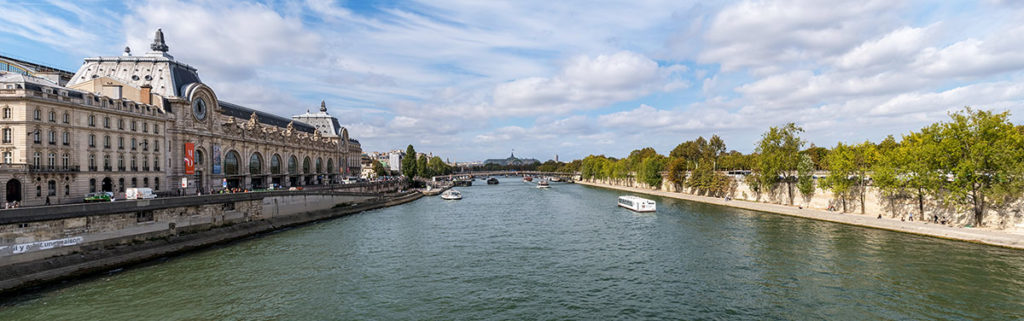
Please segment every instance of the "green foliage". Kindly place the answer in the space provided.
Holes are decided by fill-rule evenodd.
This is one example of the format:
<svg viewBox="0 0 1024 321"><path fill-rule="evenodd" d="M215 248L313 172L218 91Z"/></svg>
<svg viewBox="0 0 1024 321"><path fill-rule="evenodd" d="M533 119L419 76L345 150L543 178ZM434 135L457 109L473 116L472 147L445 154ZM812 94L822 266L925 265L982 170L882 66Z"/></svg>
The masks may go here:
<svg viewBox="0 0 1024 321"><path fill-rule="evenodd" d="M1021 197L1021 190L1024 186L1024 136L1009 120L1009 112L997 113L974 109L967 107L962 111L949 114L952 121L936 124L922 129L922 134L929 139L925 140L927 155L934 157L930 163L936 166L949 177L941 183L948 192L947 201L971 209L973 213L974 225L982 225L986 208L992 205L1001 205Z"/></svg>
<svg viewBox="0 0 1024 321"><path fill-rule="evenodd" d="M401 162L401 170L403 175L411 179L417 175L418 171L416 167L417 163L417 155L413 145L409 144L406 150L405 156Z"/></svg>
<svg viewBox="0 0 1024 321"><path fill-rule="evenodd" d="M372 165L372 169L377 177L388 176L390 175L390 170L379 161L373 161Z"/></svg>
<svg viewBox="0 0 1024 321"><path fill-rule="evenodd" d="M661 174L668 159L663 156L656 153L648 157L643 158L639 165L637 172L637 176L639 181L653 187L660 187L662 182L662 176Z"/></svg>
<svg viewBox="0 0 1024 321"><path fill-rule="evenodd" d="M805 199L809 200L815 191L815 186L813 176L815 165L810 155L806 154L801 154L800 162L797 167L797 188Z"/></svg>
<svg viewBox="0 0 1024 321"><path fill-rule="evenodd" d="M811 146L805 150L801 152L801 153L810 157L813 164L815 170L824 170L828 168L826 161L827 156L829 152L827 148L815 146L813 143Z"/></svg>
<svg viewBox="0 0 1024 321"><path fill-rule="evenodd" d="M793 198L792 185L800 159L799 152L804 143L797 135L804 130L793 123L780 127L772 127L764 133L756 149L757 156L754 162L754 171L758 172L757 179L757 184L761 190L774 191L782 183L786 183L790 204L793 204Z"/></svg>
<svg viewBox="0 0 1024 321"><path fill-rule="evenodd" d="M425 155L417 158L415 163L416 173L416 177L427 178L431 177L431 172L427 165L428 165L428 157Z"/></svg>

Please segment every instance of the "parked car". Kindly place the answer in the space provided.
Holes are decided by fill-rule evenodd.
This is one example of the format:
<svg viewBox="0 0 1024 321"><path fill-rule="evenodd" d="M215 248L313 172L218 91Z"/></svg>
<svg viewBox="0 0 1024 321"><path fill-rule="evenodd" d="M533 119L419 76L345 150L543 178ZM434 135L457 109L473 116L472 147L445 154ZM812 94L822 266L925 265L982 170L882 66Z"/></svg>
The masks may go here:
<svg viewBox="0 0 1024 321"><path fill-rule="evenodd" d="M88 193L84 198L84 202L107 202L114 201L114 197L112 192L97 192L93 193Z"/></svg>

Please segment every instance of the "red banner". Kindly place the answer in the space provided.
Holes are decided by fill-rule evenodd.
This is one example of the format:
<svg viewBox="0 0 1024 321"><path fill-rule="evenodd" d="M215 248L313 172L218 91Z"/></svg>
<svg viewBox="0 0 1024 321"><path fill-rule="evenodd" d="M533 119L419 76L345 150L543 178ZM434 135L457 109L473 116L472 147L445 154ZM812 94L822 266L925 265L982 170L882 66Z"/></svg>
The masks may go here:
<svg viewBox="0 0 1024 321"><path fill-rule="evenodd" d="M185 143L184 159L185 167L185 174L190 175L195 174L194 149L194 143Z"/></svg>

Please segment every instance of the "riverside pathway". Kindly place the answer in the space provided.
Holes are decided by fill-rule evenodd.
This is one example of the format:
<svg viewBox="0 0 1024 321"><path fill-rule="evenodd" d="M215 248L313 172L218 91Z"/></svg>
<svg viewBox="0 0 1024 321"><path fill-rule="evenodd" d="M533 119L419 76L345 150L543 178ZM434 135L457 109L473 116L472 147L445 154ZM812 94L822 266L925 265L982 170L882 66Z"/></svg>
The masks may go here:
<svg viewBox="0 0 1024 321"><path fill-rule="evenodd" d="M970 228L956 227L920 221L901 221L889 218L879 219L875 216L847 213L832 212L823 210L805 208L801 209L793 206L737 200L732 200L687 194L631 187L617 186L578 181L577 184L659 196L765 212L858 226L915 234L934 237L1024 250L1024 232L1001 230L996 230L985 228Z"/></svg>

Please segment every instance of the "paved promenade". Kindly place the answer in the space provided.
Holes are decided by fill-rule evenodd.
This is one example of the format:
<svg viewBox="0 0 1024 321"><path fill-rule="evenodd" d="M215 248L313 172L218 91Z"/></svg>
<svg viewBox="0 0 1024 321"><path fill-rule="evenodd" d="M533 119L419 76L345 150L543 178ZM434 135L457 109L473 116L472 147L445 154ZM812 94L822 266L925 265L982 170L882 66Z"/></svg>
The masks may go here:
<svg viewBox="0 0 1024 321"><path fill-rule="evenodd" d="M577 181L577 184L632 192L732 207L812 219L865 227L922 235L953 240L963 241L1024 250L1024 232L997 230L982 228L964 228L919 221L910 222L884 217L878 220L877 216L835 212L813 209L800 209L796 207L785 205L734 200L726 201L725 199L629 187L616 186Z"/></svg>

